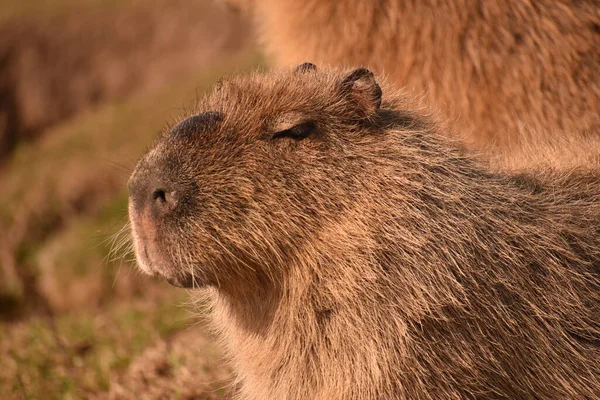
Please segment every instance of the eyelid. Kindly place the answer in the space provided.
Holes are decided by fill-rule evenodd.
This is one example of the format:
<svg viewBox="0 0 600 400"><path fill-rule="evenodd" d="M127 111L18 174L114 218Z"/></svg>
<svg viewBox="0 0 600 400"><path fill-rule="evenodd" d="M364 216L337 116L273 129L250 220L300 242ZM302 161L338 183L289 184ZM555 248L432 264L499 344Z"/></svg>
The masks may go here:
<svg viewBox="0 0 600 400"><path fill-rule="evenodd" d="M305 138L309 136L316 128L316 123L313 121L306 121L295 125L287 129L281 130L273 134L272 138L275 139L286 137L291 138L296 140L300 140Z"/></svg>

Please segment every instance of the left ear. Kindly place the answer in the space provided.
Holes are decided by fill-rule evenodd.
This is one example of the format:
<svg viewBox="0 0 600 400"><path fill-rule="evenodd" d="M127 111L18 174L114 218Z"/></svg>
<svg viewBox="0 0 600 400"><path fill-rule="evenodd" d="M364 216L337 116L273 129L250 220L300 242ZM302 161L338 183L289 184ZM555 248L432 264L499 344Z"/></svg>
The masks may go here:
<svg viewBox="0 0 600 400"><path fill-rule="evenodd" d="M364 68L360 68L353 71L342 80L339 84L339 89L340 94L348 98L355 103L361 113L366 117L368 117L375 113L380 107L382 99L382 91L375 79L374 74L368 69Z"/></svg>

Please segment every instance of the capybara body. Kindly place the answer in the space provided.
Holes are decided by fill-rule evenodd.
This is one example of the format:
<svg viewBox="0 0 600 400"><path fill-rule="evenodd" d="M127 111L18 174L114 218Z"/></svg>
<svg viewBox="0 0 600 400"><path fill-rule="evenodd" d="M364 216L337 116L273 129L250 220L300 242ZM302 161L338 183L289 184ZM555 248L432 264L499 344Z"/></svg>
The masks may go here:
<svg viewBox="0 0 600 400"><path fill-rule="evenodd" d="M498 148L502 151L517 145L523 132L551 138L557 135L600 135L600 3L596 0L546 0L540 1L510 0L497 2L476 0L389 0L367 1L337 0L278 1L254 0L229 0L243 5L254 15L260 38L276 63L281 66L309 60L338 66L366 65L378 72L388 75L397 87L406 86L418 95L425 94L424 104L435 106L454 131L462 133L468 142L480 147Z"/></svg>
<svg viewBox="0 0 600 400"><path fill-rule="evenodd" d="M382 85L384 94L369 70L319 70L307 63L298 69L225 79L192 115L160 136L138 165L130 181L130 215L137 258L143 271L163 276L176 286L195 287L210 298L212 320L236 371L241 399L591 399L600 397L600 174L592 169L517 175L490 171L411 102Z"/></svg>

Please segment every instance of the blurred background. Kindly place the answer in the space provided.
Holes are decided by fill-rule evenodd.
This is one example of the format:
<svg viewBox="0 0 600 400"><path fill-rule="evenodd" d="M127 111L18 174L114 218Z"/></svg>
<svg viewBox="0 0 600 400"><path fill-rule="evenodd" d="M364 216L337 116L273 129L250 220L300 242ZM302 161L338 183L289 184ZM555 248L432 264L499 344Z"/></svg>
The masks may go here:
<svg viewBox="0 0 600 400"><path fill-rule="evenodd" d="M0 11L0 253L0 399L75 399L79 398L138 399L209 399L225 397L231 381L213 340L203 332L202 310L189 305L189 294L136 273L131 255L117 250L128 237L122 229L127 221L127 179L141 153L165 124L175 118L221 76L252 69L261 64L248 23L235 11L209 0L1 0Z"/></svg>

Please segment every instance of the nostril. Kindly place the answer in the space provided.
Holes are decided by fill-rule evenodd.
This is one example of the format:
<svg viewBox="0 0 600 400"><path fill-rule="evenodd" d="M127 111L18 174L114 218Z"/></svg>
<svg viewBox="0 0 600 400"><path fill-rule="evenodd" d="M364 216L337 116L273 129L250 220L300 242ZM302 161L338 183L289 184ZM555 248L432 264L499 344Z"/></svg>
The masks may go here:
<svg viewBox="0 0 600 400"><path fill-rule="evenodd" d="M157 201L161 203L166 203L167 201L167 196L164 190L162 189L158 189L154 191L153 195L153 199L155 202Z"/></svg>
<svg viewBox="0 0 600 400"><path fill-rule="evenodd" d="M152 195L154 205L160 210L165 211L173 209L177 205L177 200L175 196L175 192L167 191L163 189L156 189Z"/></svg>

